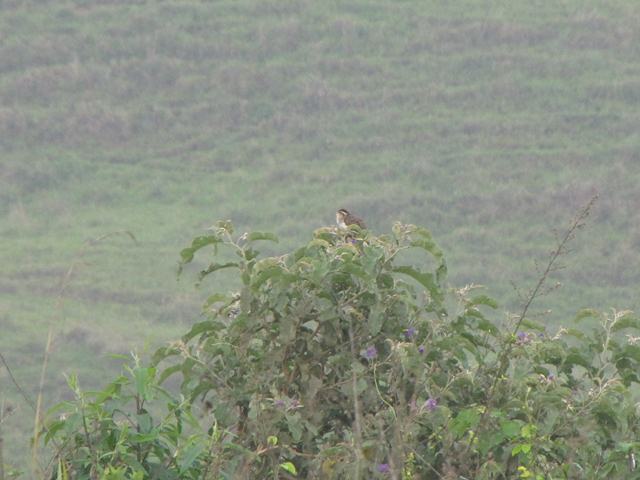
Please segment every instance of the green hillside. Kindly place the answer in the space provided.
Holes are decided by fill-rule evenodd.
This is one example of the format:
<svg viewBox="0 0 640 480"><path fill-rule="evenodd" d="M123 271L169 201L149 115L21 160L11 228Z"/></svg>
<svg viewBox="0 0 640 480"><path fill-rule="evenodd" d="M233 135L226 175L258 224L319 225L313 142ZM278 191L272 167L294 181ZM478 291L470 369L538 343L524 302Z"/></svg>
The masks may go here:
<svg viewBox="0 0 640 480"><path fill-rule="evenodd" d="M516 0L490 6L475 2L358 0L347 2L221 0L217 2L177 1L144 2L63 0L55 2L4 2L0 9L0 183L0 350L30 396L37 392L48 328L53 328L54 340L44 386L46 406L67 394L63 374L77 372L84 387L100 384L119 364L109 354L148 351L181 334L197 317L204 292L193 289L191 277L174 278L179 251L192 237L219 219L230 218L238 228L274 231L281 241L275 253L308 238L315 228L333 223L335 209L345 206L359 214L375 232L385 232L397 220L427 226L446 252L453 285L480 284L508 310L518 306L513 284L526 291L537 276L535 260L544 261L555 242L555 235L596 192L600 196L587 225L555 278L564 285L537 305L550 325L563 324L580 306L638 308L640 247L640 10L634 0L549 2ZM8 463L21 466L34 415L15 390L5 369L0 369L0 397L16 411L2 423ZM90 245L84 242L117 231L131 231L138 241L117 234Z"/></svg>

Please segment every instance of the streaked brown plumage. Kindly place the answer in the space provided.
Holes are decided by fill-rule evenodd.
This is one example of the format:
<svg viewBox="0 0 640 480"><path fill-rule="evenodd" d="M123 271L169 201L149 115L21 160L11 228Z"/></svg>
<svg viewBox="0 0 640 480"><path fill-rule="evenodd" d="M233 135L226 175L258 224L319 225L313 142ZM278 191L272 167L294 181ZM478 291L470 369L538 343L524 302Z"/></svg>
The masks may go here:
<svg viewBox="0 0 640 480"><path fill-rule="evenodd" d="M366 226L362 219L352 214L346 209L339 209L336 213L336 222L340 228L346 228L351 225L358 225L361 229L366 229Z"/></svg>

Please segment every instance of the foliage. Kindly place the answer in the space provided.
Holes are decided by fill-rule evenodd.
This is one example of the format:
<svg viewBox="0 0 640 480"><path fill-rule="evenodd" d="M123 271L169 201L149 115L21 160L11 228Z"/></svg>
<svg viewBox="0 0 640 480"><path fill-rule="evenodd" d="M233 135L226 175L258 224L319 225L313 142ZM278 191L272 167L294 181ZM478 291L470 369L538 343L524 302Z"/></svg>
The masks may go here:
<svg viewBox="0 0 640 480"><path fill-rule="evenodd" d="M639 319L628 312L581 312L576 320L593 324L581 331L565 328L552 335L529 318L518 323L528 330L514 332L493 317L497 302L466 287L457 291L445 288L447 268L444 257L426 229L397 223L388 235L376 236L352 226L348 232L325 227L316 231L311 241L286 255L261 258L255 242L278 240L271 234L256 232L235 236L230 221L221 223L180 253L184 264L206 249L214 260L200 275L202 281L219 269L235 269L242 285L239 291L229 294L213 293L204 306L205 319L194 325L182 339L156 352L151 366L144 367L138 362L102 392L84 393L70 380L77 399L59 405L50 413L63 416L48 423L46 440L57 444L57 478L392 478L397 479L630 478L629 462L638 447L638 415L630 391L640 367ZM160 385L180 378L179 396Z"/></svg>

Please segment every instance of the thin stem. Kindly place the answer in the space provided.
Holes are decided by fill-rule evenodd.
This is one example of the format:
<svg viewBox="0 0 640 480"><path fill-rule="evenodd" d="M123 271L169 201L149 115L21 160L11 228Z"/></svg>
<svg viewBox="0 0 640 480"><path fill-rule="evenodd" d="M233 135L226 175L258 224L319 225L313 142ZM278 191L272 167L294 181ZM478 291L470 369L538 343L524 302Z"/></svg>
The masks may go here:
<svg viewBox="0 0 640 480"><path fill-rule="evenodd" d="M545 269L538 280L534 288L529 295L516 322L511 335L512 339L517 334L530 308L534 301L539 295L541 290L554 268L556 261L562 254L566 252L566 246L573 238L576 231L583 226L583 222L589 214L598 197L596 194L580 212L576 215L559 243L551 255ZM486 407L482 413L477 428L472 433L465 451L468 453L475 440L484 427L491 408L493 404L496 388L502 377L505 374L509 364L508 359L513 349L514 344L510 337L509 341L498 357L498 370L495 375L487 394ZM477 462L476 469L479 467Z"/></svg>
<svg viewBox="0 0 640 480"><path fill-rule="evenodd" d="M82 398L81 401L83 404L81 411L82 417L83 431L85 436L85 440L89 449L91 455L92 463L91 475L93 476L97 475L97 456L95 450L91 441L87 425L85 412L84 409L84 398Z"/></svg>
<svg viewBox="0 0 640 480"><path fill-rule="evenodd" d="M36 411L36 405L26 392L21 386L15 377L12 370L9 366L4 356L0 352L0 361L5 368L9 376L11 381L25 401L34 412Z"/></svg>
<svg viewBox="0 0 640 480"><path fill-rule="evenodd" d="M47 340L41 372L35 411L34 422L33 449L32 447L32 468L35 469L38 464L38 456L37 458L39 440L40 428L41 421L40 421L42 406L44 384L47 366L53 338L53 331L50 325L48 332Z"/></svg>
<svg viewBox="0 0 640 480"><path fill-rule="evenodd" d="M136 411L137 415L141 415L141 407L140 396L136 394L135 398L136 404ZM138 462L140 462L142 458L141 444L139 443L137 446L136 451L136 455ZM139 420L136 423L136 431L139 435L141 432L140 424Z"/></svg>
<svg viewBox="0 0 640 480"><path fill-rule="evenodd" d="M2 422L4 419L4 399L0 408L0 480L5 480L4 467L3 443L2 426Z"/></svg>
<svg viewBox="0 0 640 480"><path fill-rule="evenodd" d="M375 362L373 365L373 378L376 391L381 401L392 411L395 420L398 416L395 409L392 404L387 401L382 394L379 388L376 369L377 366Z"/></svg>
<svg viewBox="0 0 640 480"><path fill-rule="evenodd" d="M354 433L356 452L356 468L354 476L354 480L360 480L360 472L362 456L362 416L357 389L357 376L355 371L352 366L351 370L354 410L355 419L354 420ZM355 344L353 326L353 322L350 316L348 316L349 336L351 353L353 362L357 361L357 354Z"/></svg>

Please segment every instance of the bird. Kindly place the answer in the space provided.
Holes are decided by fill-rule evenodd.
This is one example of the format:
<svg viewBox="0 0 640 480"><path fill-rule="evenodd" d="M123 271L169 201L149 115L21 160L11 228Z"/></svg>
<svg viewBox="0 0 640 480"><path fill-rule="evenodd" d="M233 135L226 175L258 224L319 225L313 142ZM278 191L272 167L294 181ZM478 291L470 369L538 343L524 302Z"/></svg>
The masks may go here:
<svg viewBox="0 0 640 480"><path fill-rule="evenodd" d="M336 213L336 220L338 227L345 229L352 225L356 225L363 229L366 229L366 226L362 219L354 215L347 210L341 207Z"/></svg>

